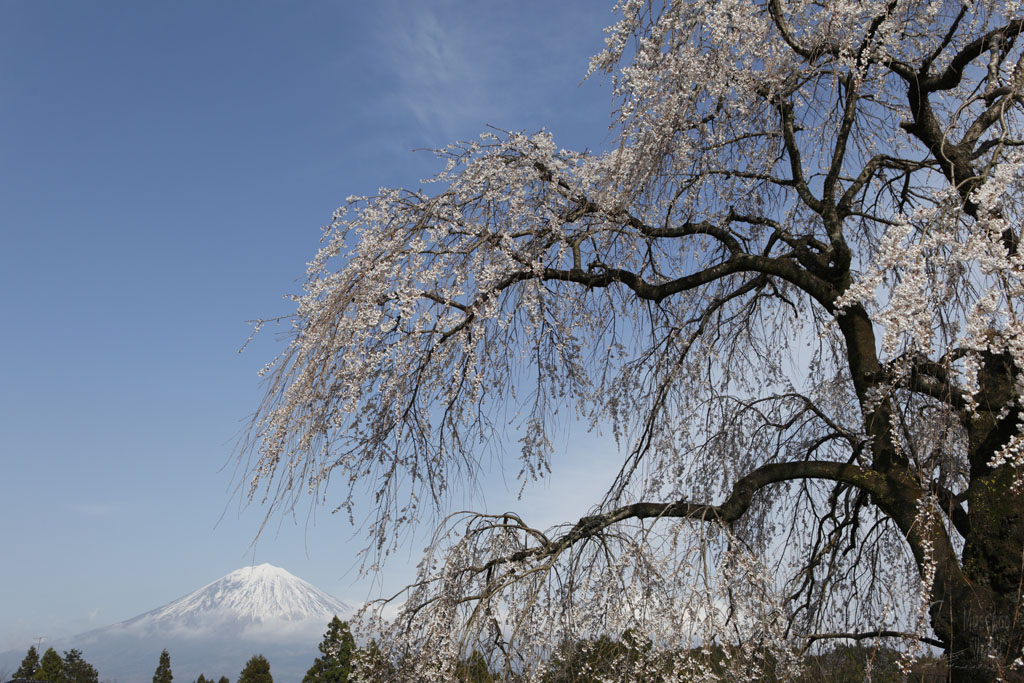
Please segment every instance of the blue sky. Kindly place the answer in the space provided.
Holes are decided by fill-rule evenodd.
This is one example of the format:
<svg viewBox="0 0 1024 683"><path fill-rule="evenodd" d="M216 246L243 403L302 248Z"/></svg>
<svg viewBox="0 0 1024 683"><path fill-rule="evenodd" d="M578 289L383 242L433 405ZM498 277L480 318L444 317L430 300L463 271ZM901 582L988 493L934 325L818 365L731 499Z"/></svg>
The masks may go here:
<svg viewBox="0 0 1024 683"><path fill-rule="evenodd" d="M0 9L0 488L0 649L23 649L40 637L51 639L122 620L162 604L251 561L277 564L346 600L359 601L376 589L350 571L361 542L346 520L321 511L272 525L252 548L263 510L239 510L231 462L236 437L261 397L257 371L279 348L271 330L239 355L252 319L288 313L284 294L297 291L326 221L348 195L374 192L380 186L413 185L438 168L431 154L410 152L476 136L487 125L531 132L545 126L563 147L599 149L609 143L610 83L599 79L579 84L613 17L607 4L590 0L306 2L72 2L5 0ZM614 462L613 450L589 437L568 439L551 484L529 492L522 504L549 521L585 512ZM484 486L489 507L517 506L498 486ZM383 577L386 590L396 589L404 570L392 567Z"/></svg>

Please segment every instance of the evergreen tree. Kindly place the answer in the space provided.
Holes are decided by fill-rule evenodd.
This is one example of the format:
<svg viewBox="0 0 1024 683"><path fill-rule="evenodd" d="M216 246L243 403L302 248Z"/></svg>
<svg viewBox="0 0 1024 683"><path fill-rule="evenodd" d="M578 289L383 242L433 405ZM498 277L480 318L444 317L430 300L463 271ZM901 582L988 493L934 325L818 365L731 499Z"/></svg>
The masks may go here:
<svg viewBox="0 0 1024 683"><path fill-rule="evenodd" d="M51 646L44 653L40 661L39 668L32 677L33 680L47 681L50 683L64 683L65 679L64 672L64 664L62 659Z"/></svg>
<svg viewBox="0 0 1024 683"><path fill-rule="evenodd" d="M307 672L302 683L346 683L350 682L353 666L352 658L356 650L355 642L347 623L334 616L329 625L319 649L322 655L315 660L313 665Z"/></svg>
<svg viewBox="0 0 1024 683"><path fill-rule="evenodd" d="M239 676L238 683L273 683L268 660L261 654L256 654L249 659Z"/></svg>
<svg viewBox="0 0 1024 683"><path fill-rule="evenodd" d="M15 673L13 678L18 679L31 679L39 668L39 656L35 646L30 646L24 659L23 659L19 668Z"/></svg>
<svg viewBox="0 0 1024 683"><path fill-rule="evenodd" d="M219 683L230 683L229 679L225 676L221 676L221 677L218 682Z"/></svg>
<svg viewBox="0 0 1024 683"><path fill-rule="evenodd" d="M198 678L196 679L195 683L213 683L208 681L207 680L203 674L200 674Z"/></svg>
<svg viewBox="0 0 1024 683"><path fill-rule="evenodd" d="M69 651L65 651L64 655L63 664L65 680L69 683L98 683L98 674L96 669L82 657L81 651L73 648Z"/></svg>
<svg viewBox="0 0 1024 683"><path fill-rule="evenodd" d="M156 669L152 679L153 683L171 683L173 676L170 665L169 654L165 648L160 655L157 669Z"/></svg>

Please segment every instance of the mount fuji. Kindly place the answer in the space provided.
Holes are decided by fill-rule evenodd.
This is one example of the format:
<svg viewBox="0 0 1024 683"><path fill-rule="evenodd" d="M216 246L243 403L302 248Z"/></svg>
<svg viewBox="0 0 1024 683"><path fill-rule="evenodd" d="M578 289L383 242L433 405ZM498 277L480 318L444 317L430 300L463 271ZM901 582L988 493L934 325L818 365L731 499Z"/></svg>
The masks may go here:
<svg viewBox="0 0 1024 683"><path fill-rule="evenodd" d="M115 633L119 631L148 637L158 635L179 635L185 637L205 637L212 633L250 639L275 639L313 629L313 636L321 635L332 617L350 615L353 608L283 569L267 564L239 569L173 602L128 620L91 633Z"/></svg>
<svg viewBox="0 0 1024 683"><path fill-rule="evenodd" d="M259 652L269 659L274 680L279 683L299 682L318 654L317 648L330 620L336 615L344 620L354 612L354 608L284 570L268 563L239 569L170 603L125 621L78 635L52 644L59 652L73 647L82 650L84 658L97 668L101 681L132 683L150 681L162 650L168 649L175 682L194 681L201 674L215 680L224 674L234 681L250 656ZM16 653L15 668L25 652Z"/></svg>

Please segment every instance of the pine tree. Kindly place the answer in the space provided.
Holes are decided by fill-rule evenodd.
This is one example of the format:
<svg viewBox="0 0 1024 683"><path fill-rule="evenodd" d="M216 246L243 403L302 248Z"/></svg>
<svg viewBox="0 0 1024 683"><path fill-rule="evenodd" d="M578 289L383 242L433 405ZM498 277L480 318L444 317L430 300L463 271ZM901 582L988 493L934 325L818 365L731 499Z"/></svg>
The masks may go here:
<svg viewBox="0 0 1024 683"><path fill-rule="evenodd" d="M32 677L33 680L47 681L50 683L64 683L66 679L64 673L64 664L62 659L51 646L45 652L41 658L39 668Z"/></svg>
<svg viewBox="0 0 1024 683"><path fill-rule="evenodd" d="M218 682L219 683L230 683L229 679L225 676L221 676L221 677Z"/></svg>
<svg viewBox="0 0 1024 683"><path fill-rule="evenodd" d="M39 668L39 656L35 646L30 646L25 657L22 661L20 666L13 676L14 679L31 679Z"/></svg>
<svg viewBox="0 0 1024 683"><path fill-rule="evenodd" d="M195 683L209 683L203 674L200 674L198 678L196 679Z"/></svg>
<svg viewBox="0 0 1024 683"><path fill-rule="evenodd" d="M273 679L270 672L270 666L268 660L261 654L256 654L249 659L239 676L238 683L273 683Z"/></svg>
<svg viewBox="0 0 1024 683"><path fill-rule="evenodd" d="M169 654L165 648L161 653L157 669L156 669L152 679L153 683L171 683L173 676L170 665Z"/></svg>
<svg viewBox="0 0 1024 683"><path fill-rule="evenodd" d="M355 642L347 623L334 616L329 625L319 649L322 655L315 660L313 665L307 672L302 683L348 683L351 677L353 665L352 659L356 649Z"/></svg>
<svg viewBox="0 0 1024 683"><path fill-rule="evenodd" d="M82 657L81 651L73 648L69 651L65 651L63 662L65 680L69 683L98 683L98 674L96 669Z"/></svg>

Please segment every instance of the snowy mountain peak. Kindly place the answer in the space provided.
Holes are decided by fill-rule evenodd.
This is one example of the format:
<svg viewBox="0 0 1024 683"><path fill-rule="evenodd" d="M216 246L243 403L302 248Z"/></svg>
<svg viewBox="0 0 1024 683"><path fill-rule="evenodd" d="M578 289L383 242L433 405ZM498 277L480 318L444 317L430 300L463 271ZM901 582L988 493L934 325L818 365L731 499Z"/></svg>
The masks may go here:
<svg viewBox="0 0 1024 683"><path fill-rule="evenodd" d="M243 567L175 601L120 624L124 629L152 631L204 631L214 627L219 628L230 627L250 630L255 627L289 628L313 623L322 630L334 615L345 617L353 612L353 608L281 568L265 563L260 565Z"/></svg>
<svg viewBox="0 0 1024 683"><path fill-rule="evenodd" d="M231 572L212 584L221 583L237 586L248 584L256 585L267 584L281 586L294 582L316 589L284 569L267 563L243 567Z"/></svg>

